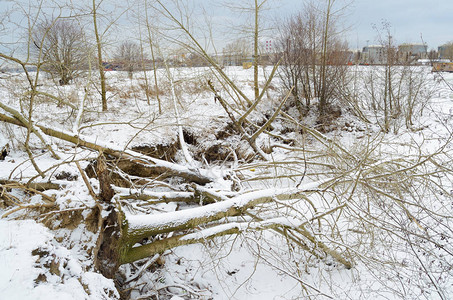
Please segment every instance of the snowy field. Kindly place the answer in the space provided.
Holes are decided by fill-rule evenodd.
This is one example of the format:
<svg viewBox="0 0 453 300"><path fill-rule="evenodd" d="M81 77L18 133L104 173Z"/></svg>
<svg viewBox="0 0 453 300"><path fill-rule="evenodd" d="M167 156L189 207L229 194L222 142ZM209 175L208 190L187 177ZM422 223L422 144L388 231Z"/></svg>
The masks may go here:
<svg viewBox="0 0 453 300"><path fill-rule="evenodd" d="M97 220L93 215L96 204L75 162L86 170L99 153L41 132L59 158L53 157L36 135L27 136L27 130L6 122L0 122L0 148L8 143L10 151L0 163L1 196L0 245L0 299L120 299L120 292L128 299L453 299L453 223L453 143L453 74L432 74L429 67L419 67L416 71L424 74L423 89L419 92L430 96L416 107L410 127L404 118L393 119L389 132L384 134L379 125L382 115L374 112L366 102L357 103L365 117L360 117L348 102L336 103L342 110L325 128L318 126L315 107L303 117L289 101L275 119L269 132L258 135L257 143L261 148L271 147L268 162L257 156L241 135L228 130L229 117L206 83L210 79L222 97L231 104L233 113L239 116L242 108L234 100L234 93L222 87L207 68L183 68L171 70L173 87L164 69L159 72L161 113L156 98L156 89L146 95L144 76L138 72L132 81L122 72L107 72L109 110L102 113L98 96L90 81L80 79L68 86L57 86L49 79L42 77L39 89L43 92L33 103L33 124L59 130L80 139L119 152L152 149L159 159L188 172L193 170L214 180L200 188L173 178L151 178L146 185L140 185L137 177L120 172L114 181L115 199L133 226L177 223L187 218L208 216L215 209L235 208L271 193L272 201L247 206L247 214L236 216L227 215L219 220L181 232L186 240L193 238L204 242L175 247L129 264L123 264L114 279L108 279L95 271L93 255L97 249ZM0 80L0 95L2 104L26 116L31 106L23 100L27 92L27 82L22 74L10 74ZM261 126L274 112L285 95L277 77L267 92L264 100L248 118ZM253 98L253 70L231 67L223 70L249 98ZM167 200L189 195L194 189L219 197L215 203L189 203ZM355 69L358 82L350 92L366 99L367 91L361 80L367 78L370 68ZM17 183L51 183L56 185L37 192L18 187ZM220 230L221 221L238 233L209 238ZM187 149L181 149L178 132L183 130ZM97 194L100 188L97 178L88 179ZM269 76L270 68L260 69L260 77ZM335 252L352 264L351 269L337 257ZM3 107L0 112L8 117L14 115ZM133 195L150 195L147 200ZM152 238L168 238L169 233ZM35 165L45 173L41 177ZM134 183L127 186L122 178ZM154 75L149 71L147 81ZM291 116L299 122L289 121Z"/></svg>

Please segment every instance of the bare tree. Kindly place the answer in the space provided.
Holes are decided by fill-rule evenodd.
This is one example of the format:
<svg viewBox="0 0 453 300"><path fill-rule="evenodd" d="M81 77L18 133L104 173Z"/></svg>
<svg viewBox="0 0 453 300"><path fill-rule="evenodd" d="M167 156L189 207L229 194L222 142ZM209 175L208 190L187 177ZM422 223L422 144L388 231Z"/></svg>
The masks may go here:
<svg viewBox="0 0 453 300"><path fill-rule="evenodd" d="M142 61L141 52L140 46L136 43L131 41L126 41L121 43L118 49L115 57L116 61L120 63L123 70L126 70L130 79L132 79L134 71L136 71L139 66L141 61Z"/></svg>
<svg viewBox="0 0 453 300"><path fill-rule="evenodd" d="M410 63L402 64L397 64L397 50L394 39L390 33L391 25L384 20L381 28L374 26L378 34L378 41L381 45L381 58L383 65L364 70L364 91L359 102L366 103L365 106L368 106L374 114L374 118L382 131L398 133L401 127L405 125L409 129L413 129L414 119L420 117L425 107L433 95L433 90L428 83L427 75L422 67L410 65Z"/></svg>
<svg viewBox="0 0 453 300"><path fill-rule="evenodd" d="M160 115L162 112L162 105L161 100L159 96L160 93L158 83L157 69L156 58L156 51L157 45L156 40L157 40L155 32L156 30L151 25L149 11L150 7L148 6L148 2L149 1L145 0L144 4L145 18L146 34L147 40L150 50L152 62L153 69L155 94L158 104L158 108Z"/></svg>
<svg viewBox="0 0 453 300"><path fill-rule="evenodd" d="M108 109L107 98L107 89L104 60L105 48L108 41L109 34L112 28L116 26L119 19L127 12L129 8L121 6L117 1L113 7L105 4L106 3L102 1L93 0L86 3L90 7L84 7L84 3L82 1L80 10L82 14L86 14L91 17L91 22L87 23L92 25L94 37L93 45L95 45L96 53L96 67L99 73L100 87L99 93L101 97L102 106L102 110L105 111ZM107 7L111 11L105 11L103 7Z"/></svg>
<svg viewBox="0 0 453 300"><path fill-rule="evenodd" d="M320 115L326 113L332 101L340 94L343 84L347 69L348 56L347 45L338 34L338 12L333 11L334 1L327 1L326 7L312 1L304 6L302 12L291 17L280 26L280 33L277 43L277 48L282 54L282 67L279 72L284 84L288 89L293 87L292 94L298 104L303 103L303 110L309 110L312 99L319 98L318 108Z"/></svg>
<svg viewBox="0 0 453 300"><path fill-rule="evenodd" d="M75 20L59 18L58 19L48 20L44 21L36 26L33 33L33 42L35 47L34 52L37 56L41 55L42 70L47 72L58 79L59 85L67 85L72 80L79 76L83 71L87 67L85 63L89 55L89 51L85 41L85 36L83 30Z"/></svg>
<svg viewBox="0 0 453 300"><path fill-rule="evenodd" d="M390 122L390 118L395 119L400 112L400 107L399 103L395 103L395 97L393 97L393 85L394 67L393 67L396 63L396 47L392 36L390 33L390 24L386 22L383 22L383 29L384 35L382 36L377 27L375 27L378 32L379 36L379 40L384 46L384 58L385 64L383 92L382 98L382 102L384 114L384 121L383 128L385 132L389 132Z"/></svg>

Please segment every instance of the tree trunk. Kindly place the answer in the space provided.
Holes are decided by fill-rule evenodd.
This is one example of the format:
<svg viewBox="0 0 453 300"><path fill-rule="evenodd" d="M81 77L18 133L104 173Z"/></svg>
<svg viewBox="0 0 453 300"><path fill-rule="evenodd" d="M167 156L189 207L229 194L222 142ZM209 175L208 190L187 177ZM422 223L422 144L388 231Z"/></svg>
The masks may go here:
<svg viewBox="0 0 453 300"><path fill-rule="evenodd" d="M255 99L253 100L257 101L259 97L259 84L258 80L259 80L258 76L259 58L259 49L258 45L259 39L259 15L260 5L258 5L258 1L256 0L255 1L255 13L254 17L255 17L254 38L254 54L253 58L254 74L254 91Z"/></svg>
<svg viewBox="0 0 453 300"><path fill-rule="evenodd" d="M113 204L108 204L106 205L101 205L103 213L107 215L102 221L97 243L97 252L94 261L95 268L104 276L108 278L114 278L115 275L120 265L120 248L122 236L121 221L120 215Z"/></svg>
<svg viewBox="0 0 453 300"><path fill-rule="evenodd" d="M99 201L97 208L101 210L101 216L106 214L106 217L102 219L97 244L97 251L94 262L97 270L107 278L114 278L115 275L119 267L121 243L122 238L121 217L116 208L111 201L114 195L114 192L110 184L109 173L108 169L106 167L104 155L101 152L97 160L97 174L99 182L100 190L98 197Z"/></svg>
<svg viewBox="0 0 453 300"><path fill-rule="evenodd" d="M101 89L102 107L102 111L106 111L107 109L106 91L105 74L103 65L102 52L101 41L97 25L97 20L96 9L97 11L95 0L93 0L92 5L93 3L93 17L94 31L96 39L97 50L98 58L98 66L100 77Z"/></svg>

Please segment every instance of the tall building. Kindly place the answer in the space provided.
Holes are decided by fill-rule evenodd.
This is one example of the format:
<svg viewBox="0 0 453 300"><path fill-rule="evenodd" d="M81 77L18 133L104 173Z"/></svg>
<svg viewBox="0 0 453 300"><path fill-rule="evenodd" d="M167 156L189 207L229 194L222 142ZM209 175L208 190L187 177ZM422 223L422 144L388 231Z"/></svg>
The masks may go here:
<svg viewBox="0 0 453 300"><path fill-rule="evenodd" d="M403 63L408 63L417 62L417 60L422 59L426 59L428 56L428 46L425 44L412 44L406 43L398 46L398 57L400 62Z"/></svg>

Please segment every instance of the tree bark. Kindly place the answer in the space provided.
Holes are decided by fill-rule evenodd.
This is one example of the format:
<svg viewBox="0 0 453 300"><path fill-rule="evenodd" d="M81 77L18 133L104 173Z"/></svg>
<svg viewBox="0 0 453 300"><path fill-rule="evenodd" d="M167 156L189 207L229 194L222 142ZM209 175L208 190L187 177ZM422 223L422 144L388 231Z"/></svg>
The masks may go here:
<svg viewBox="0 0 453 300"><path fill-rule="evenodd" d="M101 212L100 216L107 215L102 220L101 229L98 237L97 246L97 250L95 258L95 266L97 270L107 278L114 278L115 275L120 265L120 253L122 242L121 214L116 208L112 202L114 192L111 186L110 181L109 172L106 166L104 155L101 152L97 160L97 173L100 189L98 197L99 201L97 207Z"/></svg>
<svg viewBox="0 0 453 300"><path fill-rule="evenodd" d="M99 183L100 189L99 198L105 203L110 203L115 193L111 186L110 181L110 176L105 162L105 158L101 152L97 160L97 172Z"/></svg>
<svg viewBox="0 0 453 300"><path fill-rule="evenodd" d="M113 204L101 205L103 213L108 215L102 219L101 228L98 238L94 262L95 268L104 276L108 278L114 278L115 275L120 265L122 239L121 216Z"/></svg>

